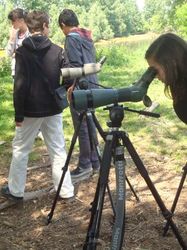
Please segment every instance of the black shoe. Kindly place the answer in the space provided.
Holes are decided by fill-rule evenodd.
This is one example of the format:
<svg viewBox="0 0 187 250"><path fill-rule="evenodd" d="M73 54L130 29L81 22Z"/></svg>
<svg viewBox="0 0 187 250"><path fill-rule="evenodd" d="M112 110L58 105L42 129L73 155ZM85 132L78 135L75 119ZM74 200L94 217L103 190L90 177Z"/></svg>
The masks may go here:
<svg viewBox="0 0 187 250"><path fill-rule="evenodd" d="M71 172L71 176L73 183L87 179L92 175L92 171L93 171L91 167L87 168L84 168L78 167L72 171Z"/></svg>
<svg viewBox="0 0 187 250"><path fill-rule="evenodd" d="M18 197L11 194L9 189L8 185L6 185L2 187L1 190L1 194L5 197L13 201L18 202L22 201L23 199L23 197Z"/></svg>

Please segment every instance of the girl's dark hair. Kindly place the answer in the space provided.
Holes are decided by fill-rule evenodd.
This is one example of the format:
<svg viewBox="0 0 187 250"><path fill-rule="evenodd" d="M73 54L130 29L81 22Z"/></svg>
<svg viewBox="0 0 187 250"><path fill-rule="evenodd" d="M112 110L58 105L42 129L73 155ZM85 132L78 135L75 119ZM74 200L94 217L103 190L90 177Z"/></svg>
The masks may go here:
<svg viewBox="0 0 187 250"><path fill-rule="evenodd" d="M20 19L23 18L24 20L28 12L20 8L17 8L13 10L8 14L8 19L12 21L15 21L16 19Z"/></svg>
<svg viewBox="0 0 187 250"><path fill-rule="evenodd" d="M76 28L79 24L79 23L78 19L76 15L72 10L68 9L65 9L60 13L58 21L59 23L60 28L62 25L62 23L68 26L73 27L75 26Z"/></svg>
<svg viewBox="0 0 187 250"><path fill-rule="evenodd" d="M165 91L168 95L171 92L172 97L175 102L179 98L187 91L187 69L186 71L187 63L187 43L183 39L176 35L172 33L167 33L158 37L150 46L147 50L145 54L145 59L152 59L160 65L164 70L166 79L165 86Z"/></svg>
<svg viewBox="0 0 187 250"><path fill-rule="evenodd" d="M33 11L28 13L25 19L25 21L30 32L31 33L42 31L43 31L43 24L45 23L47 27L49 24L49 17L47 13L43 11Z"/></svg>

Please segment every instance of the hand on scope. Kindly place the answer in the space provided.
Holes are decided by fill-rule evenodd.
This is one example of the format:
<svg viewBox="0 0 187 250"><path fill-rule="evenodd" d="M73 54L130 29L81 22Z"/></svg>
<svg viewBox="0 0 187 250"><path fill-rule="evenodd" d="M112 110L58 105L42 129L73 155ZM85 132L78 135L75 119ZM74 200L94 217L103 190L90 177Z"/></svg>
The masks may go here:
<svg viewBox="0 0 187 250"><path fill-rule="evenodd" d="M68 88L67 93L67 98L69 103L73 102L72 101L72 93L74 89L74 85L72 85L72 86Z"/></svg>

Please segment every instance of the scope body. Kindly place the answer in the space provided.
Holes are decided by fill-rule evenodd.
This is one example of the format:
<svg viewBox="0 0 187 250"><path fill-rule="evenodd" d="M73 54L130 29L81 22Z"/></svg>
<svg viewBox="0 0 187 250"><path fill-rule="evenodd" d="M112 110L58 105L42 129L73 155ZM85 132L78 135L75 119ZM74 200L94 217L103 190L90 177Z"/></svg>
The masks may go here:
<svg viewBox="0 0 187 250"><path fill-rule="evenodd" d="M88 108L96 108L102 106L120 102L138 102L142 100L146 94L148 89L149 85L154 78L156 74L156 70L154 68L150 67L149 67L145 73L142 76L139 81L135 82L136 83L127 87L119 89L99 89L81 90L77 90L73 91L72 96L72 103L74 108L78 110L84 110Z"/></svg>

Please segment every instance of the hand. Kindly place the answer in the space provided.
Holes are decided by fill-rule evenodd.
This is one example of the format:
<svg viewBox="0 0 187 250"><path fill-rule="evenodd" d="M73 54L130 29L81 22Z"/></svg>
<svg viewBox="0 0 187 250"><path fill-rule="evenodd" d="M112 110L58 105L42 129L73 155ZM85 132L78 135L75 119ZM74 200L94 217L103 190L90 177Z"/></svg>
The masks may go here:
<svg viewBox="0 0 187 250"><path fill-rule="evenodd" d="M15 122L16 126L17 127L21 127L23 122Z"/></svg>
<svg viewBox="0 0 187 250"><path fill-rule="evenodd" d="M16 35L19 29L14 29L16 28L11 27L9 37L9 41L11 42L15 42L16 38Z"/></svg>
<svg viewBox="0 0 187 250"><path fill-rule="evenodd" d="M72 93L74 89L74 83L72 86L68 88L67 93L67 98L69 103L73 102L72 101Z"/></svg>

